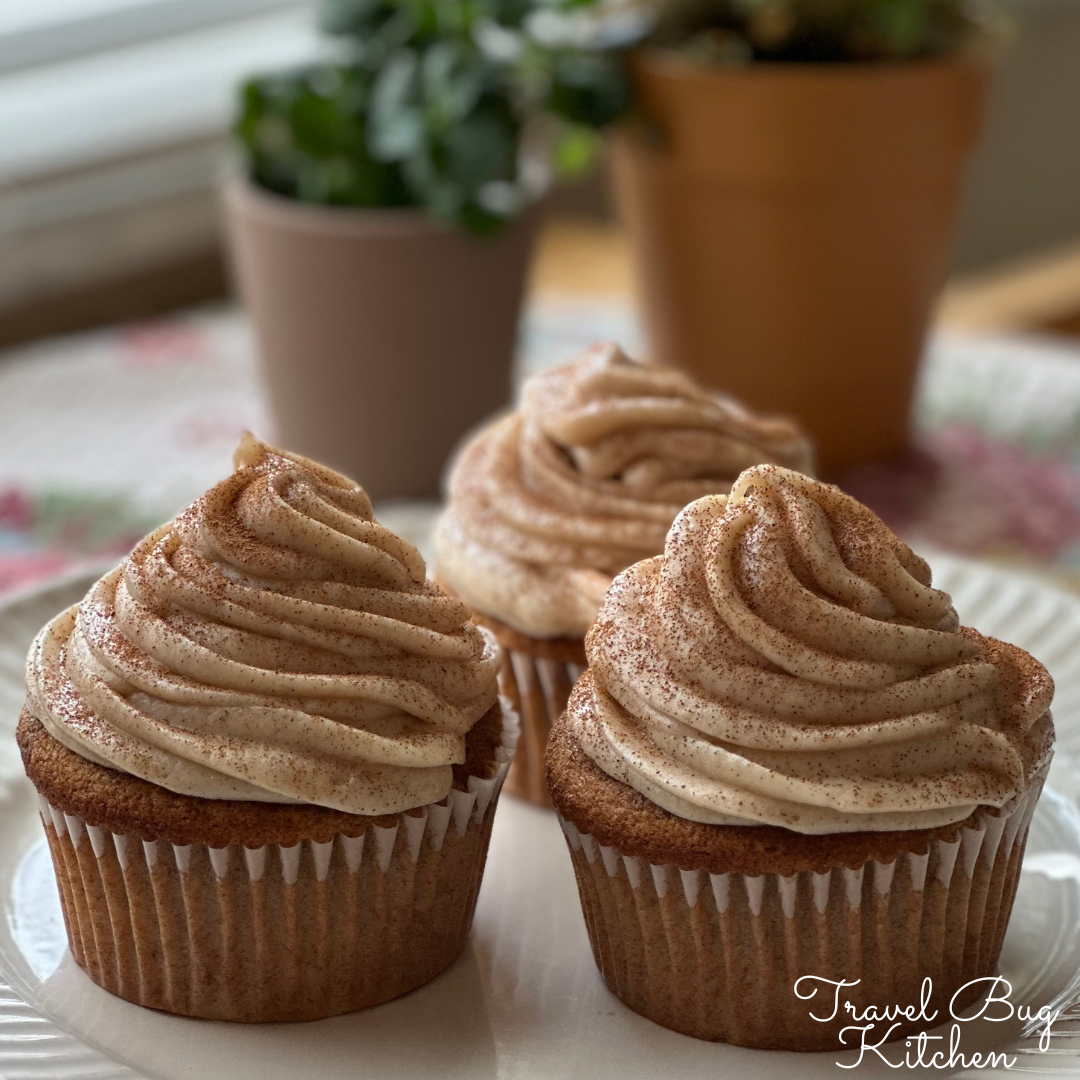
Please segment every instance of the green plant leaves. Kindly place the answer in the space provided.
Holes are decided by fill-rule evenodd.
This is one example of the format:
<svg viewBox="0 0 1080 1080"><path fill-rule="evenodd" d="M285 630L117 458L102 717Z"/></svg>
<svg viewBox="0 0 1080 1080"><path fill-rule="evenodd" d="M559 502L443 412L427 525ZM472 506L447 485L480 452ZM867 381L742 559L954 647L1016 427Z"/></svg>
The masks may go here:
<svg viewBox="0 0 1080 1080"><path fill-rule="evenodd" d="M466 118L447 129L441 139L445 172L468 190L478 189L488 182L499 180L510 181L515 178L518 135L518 123L504 100L494 94L488 94Z"/></svg>
<svg viewBox="0 0 1080 1080"><path fill-rule="evenodd" d="M585 129L610 123L628 106L629 94L620 62L613 55L548 49L529 37L529 18L540 10L547 16L595 4L597 0L325 0L319 16L323 29L341 38L346 61L252 79L243 87L236 131L255 182L284 195L315 203L351 206L415 206L475 234L486 235L506 225L535 194L523 177L523 142L530 128L556 117L557 137L543 141L557 171L581 173L595 159L596 139Z"/></svg>
<svg viewBox="0 0 1080 1080"><path fill-rule="evenodd" d="M889 56L906 57L918 54L927 38L931 21L931 12L929 4L912 0L872 0L866 7L862 21L864 31L871 41L878 43L879 50Z"/></svg>
<svg viewBox="0 0 1080 1080"><path fill-rule="evenodd" d="M555 145L554 158L556 169L561 175L569 177L578 176L588 171L596 161L599 151L600 139L593 129L580 125L568 125L563 128Z"/></svg>
<svg viewBox="0 0 1080 1080"><path fill-rule="evenodd" d="M414 50L402 49L393 54L375 78L372 86L368 138L371 153L376 159L387 162L400 161L422 148L425 140L424 118L420 96L419 61Z"/></svg>
<svg viewBox="0 0 1080 1080"><path fill-rule="evenodd" d="M744 63L749 60L800 62L839 62L865 60L903 60L955 52L991 33L995 22L969 0L671 0L662 7L662 15L651 39L656 43L683 51L689 58L701 63Z"/></svg>
<svg viewBox="0 0 1080 1080"><path fill-rule="evenodd" d="M551 71L551 84L547 104L555 114L575 123L598 128L608 125L625 112L630 106L630 88L619 57L609 53L590 53L576 51L556 53L552 58Z"/></svg>
<svg viewBox="0 0 1080 1080"><path fill-rule="evenodd" d="M415 206L478 235L502 228L536 193L524 177L525 144L546 152L546 166L562 174L577 175L594 163L598 141L594 132L617 120L630 108L630 91L620 52L643 38L676 49L701 64L740 64L755 60L827 62L863 59L901 59L945 53L995 25L986 8L996 0L973 0L653 0L655 18L642 17L640 2L634 19L594 38L580 35L602 9L604 0L322 0L320 25L340 40L344 61L251 79L242 89L236 132L254 182L281 194L311 202L347 206Z"/></svg>
<svg viewBox="0 0 1080 1080"><path fill-rule="evenodd" d="M412 202L399 173L374 159L368 150L364 109L370 91L354 69L321 67L249 81L242 89L242 108L236 131L248 155L250 172L256 183L278 193L309 202L331 205L374 206L401 206Z"/></svg>
<svg viewBox="0 0 1080 1080"><path fill-rule="evenodd" d="M326 33L344 35L348 34L367 35L385 15L386 3L382 0L327 0L320 6L319 19L320 28Z"/></svg>
<svg viewBox="0 0 1080 1080"><path fill-rule="evenodd" d="M496 80L490 64L480 56L473 47L463 48L460 43L449 41L436 41L425 50L420 67L421 86L427 121L434 132L443 131L466 120L477 106L483 94L494 86Z"/></svg>

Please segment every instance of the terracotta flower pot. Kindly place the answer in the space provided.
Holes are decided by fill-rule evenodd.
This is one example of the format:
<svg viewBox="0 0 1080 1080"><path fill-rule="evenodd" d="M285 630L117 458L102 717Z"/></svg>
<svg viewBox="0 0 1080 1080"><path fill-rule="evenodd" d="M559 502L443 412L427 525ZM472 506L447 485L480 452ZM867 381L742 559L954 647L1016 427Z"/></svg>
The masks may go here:
<svg viewBox="0 0 1080 1080"><path fill-rule="evenodd" d="M978 137L988 82L988 65L966 60L822 65L757 64L737 69L697 67L670 53L653 50L640 52L630 64L638 105L651 124L628 125L614 139L617 182L635 253L652 353L656 359L685 368L705 383L726 388L753 407L797 416L816 440L823 472L898 453L906 443L911 399L928 320L945 275L965 160Z"/></svg>
<svg viewBox="0 0 1080 1080"><path fill-rule="evenodd" d="M234 268L243 301L254 322L260 359L276 429L272 437L283 445L343 471L361 483L373 498L437 496L444 463L463 433L509 401L511 368L530 252L541 211L536 206L496 239L478 240L441 225L415 210L357 210L310 206L260 190L242 178L227 182L224 197Z"/></svg>

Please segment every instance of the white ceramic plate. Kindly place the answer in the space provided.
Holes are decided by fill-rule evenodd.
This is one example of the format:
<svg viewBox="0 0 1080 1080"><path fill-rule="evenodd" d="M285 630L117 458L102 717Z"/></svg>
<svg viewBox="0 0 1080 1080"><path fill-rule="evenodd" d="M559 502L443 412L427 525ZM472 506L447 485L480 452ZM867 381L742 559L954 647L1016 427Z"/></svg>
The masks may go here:
<svg viewBox="0 0 1080 1080"><path fill-rule="evenodd" d="M734 1075L750 1080L794 1074L804 1078L851 1076L836 1064L853 1062L851 1054L788 1055L703 1043L659 1028L629 1011L605 989L593 966L564 841L553 816L504 797L501 803L470 946L461 960L431 984L403 998L367 1012L306 1024L247 1026L188 1020L144 1010L115 998L93 985L67 954L57 894L32 792L17 776L7 783L0 805L0 1076L8 1080L133 1080L137 1077L243 1080L412 1078L646 1080L677 1074L683 1080ZM935 558L936 583L952 593L964 621L1026 647L1046 663L1056 679L1059 752L1035 819L1001 970L1013 983L1015 1003L1071 1002L1080 982L1080 780L1069 759L1080 760L1080 600L1032 579L945 557ZM0 607L0 742L8 751L22 696L22 662L30 637L51 614L82 596L88 580L77 578ZM1017 1024L972 1023L964 1032L964 1050L1014 1047L1016 1066L1004 1075L1033 1071L1080 1075L1080 1038L1065 1019L1058 1021L1052 1053L1038 1053ZM863 1078L899 1075L881 1061L865 1061L854 1072ZM0 782L17 767L7 752L0 754Z"/></svg>

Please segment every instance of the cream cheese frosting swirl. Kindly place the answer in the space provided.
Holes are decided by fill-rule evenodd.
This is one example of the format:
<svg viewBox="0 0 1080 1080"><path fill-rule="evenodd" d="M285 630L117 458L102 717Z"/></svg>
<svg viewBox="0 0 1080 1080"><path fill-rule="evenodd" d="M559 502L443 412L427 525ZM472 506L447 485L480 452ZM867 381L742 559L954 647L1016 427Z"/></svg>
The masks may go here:
<svg viewBox="0 0 1080 1080"><path fill-rule="evenodd" d="M91 761L129 773L178 793L208 798L315 804L366 816L394 813L444 798L452 786L452 765L465 761L465 735L496 701L497 644L469 621L468 609L425 579L425 563L415 548L375 521L366 492L348 479L305 459L277 451L246 435L235 455L236 470L169 523L142 541L120 567L103 577L80 604L55 618L36 638L27 662L28 709L60 743Z"/></svg>
<svg viewBox="0 0 1080 1080"><path fill-rule="evenodd" d="M834 487L773 465L744 471L728 496L706 497L687 507L673 523L663 556L642 561L615 578L586 646L592 676L570 704L569 723L586 753L602 770L673 814L703 823L780 826L806 834L932 828L965 819L979 805L1000 806L1025 787L1050 754L1052 680L1040 664L1021 650L960 627L948 595L931 587L930 569L869 510Z"/></svg>
<svg viewBox="0 0 1080 1080"><path fill-rule="evenodd" d="M450 505L436 532L437 576L476 611L503 621L517 631L537 638L582 637L593 621L612 576L633 563L662 551L667 530L684 505L706 494L726 491L744 468L769 461L809 471L809 445L792 423L753 415L732 399L705 391L677 370L632 362L612 343L595 346L579 361L536 376L525 384L520 410L489 424L465 446L452 468L449 485Z"/></svg>

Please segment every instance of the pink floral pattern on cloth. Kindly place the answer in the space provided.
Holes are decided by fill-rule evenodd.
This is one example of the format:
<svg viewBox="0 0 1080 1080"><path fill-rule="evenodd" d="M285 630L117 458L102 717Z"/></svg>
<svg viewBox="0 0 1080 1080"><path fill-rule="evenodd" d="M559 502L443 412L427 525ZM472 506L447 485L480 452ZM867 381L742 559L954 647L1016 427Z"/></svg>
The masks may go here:
<svg viewBox="0 0 1080 1080"><path fill-rule="evenodd" d="M0 597L85 566L116 562L136 540L226 474L236 437L246 428L271 439L246 321L236 311L218 310L47 341L0 355ZM840 479L844 487L871 506L913 543L1048 568L1080 581L1080 344L1048 339L938 335L928 349L917 405L915 449L904 462L855 470ZM618 339L633 355L642 355L642 338L630 307L616 303L546 297L532 306L525 322L519 366L522 375L565 361L601 337ZM419 506L413 516L420 534L427 519Z"/></svg>
<svg viewBox="0 0 1080 1080"><path fill-rule="evenodd" d="M907 461L849 472L842 480L846 490L868 504L897 531L913 540L980 557L1025 557L1038 562L1068 564L1074 546L1080 541L1080 471L1066 458L1037 454L1016 443L996 441L968 424L956 424L924 435Z"/></svg>
<svg viewBox="0 0 1080 1080"><path fill-rule="evenodd" d="M1080 586L1080 344L1049 339L940 336L929 350L916 411L915 449L904 461L854 470L840 479L843 487L876 510L896 530L918 547L932 546L977 557L1019 563L1051 570Z"/></svg>
<svg viewBox="0 0 1080 1080"><path fill-rule="evenodd" d="M38 582L70 572L81 566L95 566L121 558L156 523L132 514L131 509L121 500L82 498L76 495L48 491L36 492L11 486L0 489L0 595L24 589Z"/></svg>
<svg viewBox="0 0 1080 1080"><path fill-rule="evenodd" d="M46 341L0 355L0 597L80 568L102 568L121 559L142 536L228 472L232 449L243 429L266 429L246 325L233 313L200 313Z"/></svg>

